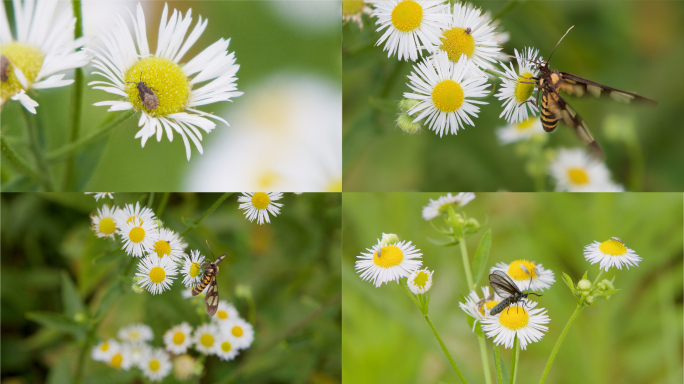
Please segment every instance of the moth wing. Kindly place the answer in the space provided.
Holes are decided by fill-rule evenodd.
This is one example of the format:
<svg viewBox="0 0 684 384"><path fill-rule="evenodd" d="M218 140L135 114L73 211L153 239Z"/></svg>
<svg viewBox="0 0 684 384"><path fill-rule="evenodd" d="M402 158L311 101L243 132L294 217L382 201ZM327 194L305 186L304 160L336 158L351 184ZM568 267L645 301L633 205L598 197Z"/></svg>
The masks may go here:
<svg viewBox="0 0 684 384"><path fill-rule="evenodd" d="M489 276L490 285L498 296L505 299L520 291L510 277L503 272L499 270L492 272Z"/></svg>
<svg viewBox="0 0 684 384"><path fill-rule="evenodd" d="M570 95L582 96L586 93L589 93L596 97L609 96L618 102L629 103L632 101L647 103L653 106L657 106L657 102L653 100L634 93L621 90L603 85L566 72L560 72L562 80L560 89L564 92Z"/></svg>
<svg viewBox="0 0 684 384"><path fill-rule="evenodd" d="M601 148L591 134L582 117L575 111L573 107L556 92L544 92L542 96L542 104L541 119L544 130L551 131L556 127L558 120L562 120L566 125L574 129L580 140L591 147L599 159L605 156Z"/></svg>
<svg viewBox="0 0 684 384"><path fill-rule="evenodd" d="M226 257L226 253L225 253L221 255L216 259L217 260L213 263L216 265L217 265Z"/></svg>
<svg viewBox="0 0 684 384"><path fill-rule="evenodd" d="M218 293L216 279L216 275L212 276L212 277L207 289L205 300L206 310L207 308L207 313L211 316L215 315L217 311L219 298L218 297Z"/></svg>

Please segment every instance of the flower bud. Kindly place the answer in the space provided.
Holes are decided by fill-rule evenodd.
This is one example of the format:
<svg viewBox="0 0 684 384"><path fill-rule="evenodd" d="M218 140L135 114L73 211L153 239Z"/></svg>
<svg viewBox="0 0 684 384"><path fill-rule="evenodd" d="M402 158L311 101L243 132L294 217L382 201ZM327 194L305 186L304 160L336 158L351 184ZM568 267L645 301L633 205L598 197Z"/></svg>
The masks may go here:
<svg viewBox="0 0 684 384"><path fill-rule="evenodd" d="M74 314L74 320L78 323L82 324L86 322L87 318L87 317L83 312L79 312Z"/></svg>
<svg viewBox="0 0 684 384"><path fill-rule="evenodd" d="M470 218L466 220L465 226L466 232L470 234L472 233L476 233L481 227L481 226L478 221L474 218Z"/></svg>
<svg viewBox="0 0 684 384"><path fill-rule="evenodd" d="M140 294L144 292L144 289L137 283L133 283L131 286L131 290L136 293L139 294Z"/></svg>
<svg viewBox="0 0 684 384"><path fill-rule="evenodd" d="M415 118L405 113L401 113L403 114L399 114L396 120L396 124L400 129L406 133L410 134L414 134L419 133L422 129L422 125L418 122L414 122Z"/></svg>
<svg viewBox="0 0 684 384"><path fill-rule="evenodd" d="M414 107L420 104L420 101L415 99L402 99L398 104L399 109L403 112L405 113L407 112Z"/></svg>
<svg viewBox="0 0 684 384"><path fill-rule="evenodd" d="M583 279L579 281L577 285L577 290L582 291L588 291L590 290L592 285L590 281L585 279Z"/></svg>
<svg viewBox="0 0 684 384"><path fill-rule="evenodd" d="M398 235L394 234L387 234L383 233L380 246L387 246L396 243L400 241Z"/></svg>
<svg viewBox="0 0 684 384"><path fill-rule="evenodd" d="M595 297L591 295L590 295L585 298L586 303L590 305L594 304L595 300Z"/></svg>
<svg viewBox="0 0 684 384"><path fill-rule="evenodd" d="M603 290L611 290L615 289L613 283L609 280L605 279L601 281L601 284L605 285L605 289Z"/></svg>

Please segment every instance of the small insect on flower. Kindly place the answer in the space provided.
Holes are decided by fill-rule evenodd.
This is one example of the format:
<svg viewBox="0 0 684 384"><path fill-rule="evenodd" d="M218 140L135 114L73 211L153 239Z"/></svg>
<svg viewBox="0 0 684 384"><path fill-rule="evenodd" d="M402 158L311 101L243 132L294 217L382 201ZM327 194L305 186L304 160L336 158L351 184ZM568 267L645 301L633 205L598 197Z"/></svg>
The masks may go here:
<svg viewBox="0 0 684 384"><path fill-rule="evenodd" d="M502 298L501 302L491 309L490 315L494 316L510 306L527 298L528 294L533 294L537 296L543 296L529 291L529 287L527 292L523 293L506 273L498 270L492 272L489 276L490 285L498 296Z"/></svg>
<svg viewBox="0 0 684 384"><path fill-rule="evenodd" d="M136 88L138 89L139 97L144 107L150 110L154 110L158 108L159 104L159 101L157 96L152 89L148 87L146 83L142 81L142 75L143 71L141 71L140 78L140 82L126 82L129 83L136 84Z"/></svg>
<svg viewBox="0 0 684 384"><path fill-rule="evenodd" d="M7 82L8 78L8 74L10 63L8 57L3 54L1 55L0 56L0 80L3 82Z"/></svg>
<svg viewBox="0 0 684 384"><path fill-rule="evenodd" d="M192 291L192 295L196 296L199 294L208 286L205 299L205 303L207 312L210 316L214 316L218 308L218 304L219 300L216 279L219 269L218 264L226 257L226 253L224 253L206 266L205 265L202 281L195 286ZM208 242L207 245L209 247Z"/></svg>

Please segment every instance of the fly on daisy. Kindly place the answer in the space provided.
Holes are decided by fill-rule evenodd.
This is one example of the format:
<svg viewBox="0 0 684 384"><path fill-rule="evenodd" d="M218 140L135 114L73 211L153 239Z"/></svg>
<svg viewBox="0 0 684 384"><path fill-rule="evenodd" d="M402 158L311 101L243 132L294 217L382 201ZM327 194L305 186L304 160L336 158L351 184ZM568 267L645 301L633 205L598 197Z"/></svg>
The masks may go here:
<svg viewBox="0 0 684 384"><path fill-rule="evenodd" d="M448 212L448 206L461 207L466 205L475 198L475 194L471 192L461 192L452 196L450 192L445 196L441 196L435 200L430 199L430 202L423 208L422 213L423 218L428 221Z"/></svg>
<svg viewBox="0 0 684 384"><path fill-rule="evenodd" d="M521 54L514 48L515 55L518 65L518 71L515 70L512 63L505 64L500 62L504 72L500 72L502 84L499 92L495 95L499 100L503 100L504 111L498 117L504 117L510 123L522 123L539 112L536 106L535 79L539 72L533 62L544 60L538 56L538 50L529 47L526 47Z"/></svg>
<svg viewBox="0 0 684 384"><path fill-rule="evenodd" d="M278 192L260 192L252 193L244 191L237 201L240 203L239 208L245 210L245 215L250 222L251 222L257 219L257 224L270 223L269 213L275 217L280 213L280 208L283 204L274 202L282 198L283 194Z"/></svg>
<svg viewBox="0 0 684 384"><path fill-rule="evenodd" d="M355 269L359 273L362 280L370 280L377 288L384 283L392 281L397 281L403 277L407 277L414 271L421 267L422 263L420 250L415 247L410 241L399 241L398 239L394 242L383 242L379 239L376 246L367 249L366 253L362 252L355 264Z"/></svg>
<svg viewBox="0 0 684 384"><path fill-rule="evenodd" d="M595 242L586 246L584 250L584 255L587 260L593 264L599 263L600 269L607 271L612 267L616 267L620 270L624 265L628 270L630 266L636 266L643 259L636 254L634 250L628 248L620 238L612 237L612 238L602 242L595 241Z"/></svg>
<svg viewBox="0 0 684 384"><path fill-rule="evenodd" d="M449 19L448 10L448 5L438 0L386 0L373 2L375 8L372 15L377 18L378 32L387 29L375 45L379 45L385 42L384 50L388 50L388 58L397 53L399 60L416 61L421 54L423 48L439 44L439 38Z"/></svg>
<svg viewBox="0 0 684 384"><path fill-rule="evenodd" d="M25 93L33 90L61 87L72 84L74 80L64 80L65 74L55 74L84 66L91 60L87 53L79 50L83 45L84 39L73 40L75 21L71 6L62 2L43 0L25 0L23 4L19 1L13 1L14 26L16 26L15 37L11 33L4 5L0 9L0 51L2 62L2 76L0 90L0 107L10 98L19 102L30 112L35 115L38 104Z"/></svg>
<svg viewBox="0 0 684 384"><path fill-rule="evenodd" d="M156 135L157 141L161 141L164 132L171 142L175 130L184 141L188 161L191 155L191 148L188 138L194 143L199 152L203 154L201 129L208 133L217 126L213 119L229 125L223 118L194 109L199 106L230 100L243 94L237 91L235 76L239 68L235 63L235 54L227 52L230 40L221 39L205 49L187 63L181 64L182 59L200 37L209 22L200 16L193 30L186 38L192 19L190 9L184 17L176 9L168 19L168 4L163 8L156 51L152 54L148 44L145 18L142 7L138 3L136 17L131 16L134 29L134 38L122 16L117 17L115 26L97 36L104 46L92 46L87 49L94 55L93 66L99 70L93 73L104 77L107 81L94 81L88 84L124 99L98 102L95 106L110 106L109 111L135 110L141 112L138 131L134 138L140 138L143 147L148 139ZM139 83L144 83L144 92L140 90ZM147 98L153 94L156 101Z"/></svg>
<svg viewBox="0 0 684 384"><path fill-rule="evenodd" d="M139 285L155 295L164 291L170 288L177 272L175 261L170 258L160 258L155 254L151 254L142 259L138 265L136 276L141 276L143 279L139 283Z"/></svg>
<svg viewBox="0 0 684 384"><path fill-rule="evenodd" d="M560 149L557 154L556 158L550 165L550 172L552 176L556 181L556 191L579 192L615 192L622 191L625 189L620 185L616 184L611 181L609 171L605 164L590 155L582 149Z"/></svg>
<svg viewBox="0 0 684 384"><path fill-rule="evenodd" d="M508 311L504 311L495 316L491 316L481 319L482 327L488 338L494 337L494 343L497 345L504 345L505 348L513 348L515 337L519 340L521 349L525 350L527 345L540 340L549 328L543 324L548 324L550 319L546 314L546 310L542 308L535 309L537 303L532 301L525 301L513 307Z"/></svg>
<svg viewBox="0 0 684 384"><path fill-rule="evenodd" d="M508 275L521 291L527 289L534 291L540 291L549 288L555 281L555 279L553 271L545 269L542 265L529 260L520 259L512 262L510 264L500 263L490 269L490 273L497 271L501 271Z"/></svg>
<svg viewBox="0 0 684 384"><path fill-rule="evenodd" d="M489 85L485 76L466 76L469 72L467 65L467 57L464 53L456 64L452 65L446 52L440 51L431 58L425 60L414 66L414 70L408 78L410 82L409 87L416 93L404 93L405 98L418 100L422 102L407 112L410 116L417 115L414 122L425 119L424 124L441 136L445 134L457 134L457 130L465 128L465 123L474 126L470 116L476 118L479 112L479 108L473 104L487 104L487 102L472 99L479 97L484 97L490 93L486 89Z"/></svg>

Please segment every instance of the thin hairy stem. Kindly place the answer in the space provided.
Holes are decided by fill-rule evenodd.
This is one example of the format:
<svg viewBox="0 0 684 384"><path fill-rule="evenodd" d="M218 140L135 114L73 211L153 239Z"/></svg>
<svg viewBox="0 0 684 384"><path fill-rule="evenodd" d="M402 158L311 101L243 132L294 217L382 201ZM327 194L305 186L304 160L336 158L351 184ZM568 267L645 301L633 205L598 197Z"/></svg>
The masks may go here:
<svg viewBox="0 0 684 384"><path fill-rule="evenodd" d="M69 137L69 143L75 142L78 137L80 130L82 105L84 76L82 68L76 68L74 77L72 122ZM72 0L73 13L76 20L74 31L74 39L80 38L83 34L82 11L81 0ZM67 191L72 189L74 170L74 166L75 160L73 152L67 159L64 175L63 186L63 190Z"/></svg>
<svg viewBox="0 0 684 384"><path fill-rule="evenodd" d="M53 189L49 174L49 170L42 153L42 147L40 143L38 128L35 120L35 116L31 115L25 108L20 108L22 109L29 139L29 146L38 169L38 171L41 176L40 180L45 191L52 191Z"/></svg>
<svg viewBox="0 0 684 384"><path fill-rule="evenodd" d="M519 358L520 348L519 342L520 343L517 333L514 340L514 349L512 361L512 370L510 380L510 384L515 384L516 378L517 378Z"/></svg>
<svg viewBox="0 0 684 384"><path fill-rule="evenodd" d="M0 135L0 146L2 154L8 162L9 161L12 165L12 166L25 175L39 182L42 182L42 177L37 171L33 169L20 158L19 157L14 150L11 149L4 136Z"/></svg>
<svg viewBox="0 0 684 384"><path fill-rule="evenodd" d="M550 355L547 363L544 370L541 378L539 384L543 384L545 381L551 366L554 360L562 342L566 336L570 327L584 307L583 305L578 305L562 332L557 341Z"/></svg>
<svg viewBox="0 0 684 384"><path fill-rule="evenodd" d="M184 236L192 230L205 218L219 207L223 201L227 199L233 193L224 193L215 203L196 220L194 221L192 225L188 226L180 235L181 237Z"/></svg>

